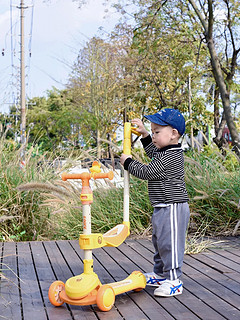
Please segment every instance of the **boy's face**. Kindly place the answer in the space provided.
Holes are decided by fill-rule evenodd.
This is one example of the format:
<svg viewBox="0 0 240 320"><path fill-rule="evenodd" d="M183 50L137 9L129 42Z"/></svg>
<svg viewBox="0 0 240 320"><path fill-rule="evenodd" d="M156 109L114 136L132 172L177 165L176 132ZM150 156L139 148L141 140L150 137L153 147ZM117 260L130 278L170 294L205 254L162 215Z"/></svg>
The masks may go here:
<svg viewBox="0 0 240 320"><path fill-rule="evenodd" d="M154 144L157 148L162 148L168 146L168 145L177 144L180 136L179 135L178 131L170 126L163 126L153 123L151 123L152 136L152 140Z"/></svg>

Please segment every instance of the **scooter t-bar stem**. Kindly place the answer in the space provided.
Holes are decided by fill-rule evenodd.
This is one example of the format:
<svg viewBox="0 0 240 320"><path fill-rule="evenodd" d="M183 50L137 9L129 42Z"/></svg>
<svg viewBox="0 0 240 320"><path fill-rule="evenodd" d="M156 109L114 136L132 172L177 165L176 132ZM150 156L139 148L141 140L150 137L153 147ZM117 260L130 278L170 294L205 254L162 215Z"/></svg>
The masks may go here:
<svg viewBox="0 0 240 320"><path fill-rule="evenodd" d="M129 174L127 170L124 170L124 192L123 211L123 221L128 227L130 230L129 219ZM125 123L124 124L124 136L123 149L123 153L127 155L131 155L131 123L127 122Z"/></svg>
<svg viewBox="0 0 240 320"><path fill-rule="evenodd" d="M135 129L137 128L132 127L130 122L125 122L124 125L124 136L123 149L123 153L127 155L131 155L131 134L134 133L134 134L140 136L141 134ZM128 227L130 231L129 216L129 174L127 170L124 170L124 206L123 210L124 216L124 222Z"/></svg>

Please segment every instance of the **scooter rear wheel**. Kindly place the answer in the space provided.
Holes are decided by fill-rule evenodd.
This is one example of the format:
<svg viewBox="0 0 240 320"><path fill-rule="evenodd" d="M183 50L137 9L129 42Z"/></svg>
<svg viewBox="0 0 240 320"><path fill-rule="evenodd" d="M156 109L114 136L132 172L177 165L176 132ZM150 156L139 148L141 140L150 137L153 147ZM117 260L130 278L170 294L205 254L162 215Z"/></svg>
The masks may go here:
<svg viewBox="0 0 240 320"><path fill-rule="evenodd" d="M115 301L115 294L113 288L109 285L105 284L107 285L102 285L99 289L97 295L96 300L98 308L102 311L109 311L112 307Z"/></svg>
<svg viewBox="0 0 240 320"><path fill-rule="evenodd" d="M60 296L60 292L64 290L65 286L65 284L61 281L54 281L49 288L48 294L49 300L50 301L52 305L56 306L60 306L65 302L61 300Z"/></svg>

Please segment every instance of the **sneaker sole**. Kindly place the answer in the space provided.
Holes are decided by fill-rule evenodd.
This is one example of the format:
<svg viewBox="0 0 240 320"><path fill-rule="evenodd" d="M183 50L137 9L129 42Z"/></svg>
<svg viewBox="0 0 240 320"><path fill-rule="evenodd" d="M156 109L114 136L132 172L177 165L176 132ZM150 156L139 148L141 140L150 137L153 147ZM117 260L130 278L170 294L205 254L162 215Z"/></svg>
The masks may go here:
<svg viewBox="0 0 240 320"><path fill-rule="evenodd" d="M157 293L155 294L154 292L154 296L163 297L172 297L177 295L181 295L182 293L183 292L178 292L171 295L169 295L162 293Z"/></svg>

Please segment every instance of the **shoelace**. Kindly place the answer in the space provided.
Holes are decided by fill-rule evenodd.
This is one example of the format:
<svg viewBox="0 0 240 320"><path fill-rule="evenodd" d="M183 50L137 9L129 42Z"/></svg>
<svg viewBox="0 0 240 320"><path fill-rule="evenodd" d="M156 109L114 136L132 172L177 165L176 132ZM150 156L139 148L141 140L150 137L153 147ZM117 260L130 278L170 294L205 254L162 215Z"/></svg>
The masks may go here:
<svg viewBox="0 0 240 320"><path fill-rule="evenodd" d="M162 282L163 281L167 280L165 279L151 278L147 281L147 284L156 284L157 282L157 284Z"/></svg>

